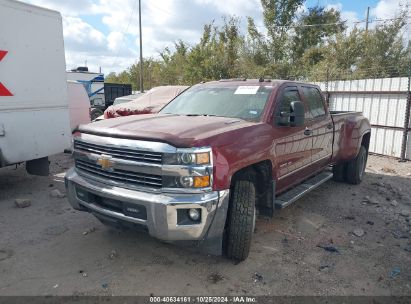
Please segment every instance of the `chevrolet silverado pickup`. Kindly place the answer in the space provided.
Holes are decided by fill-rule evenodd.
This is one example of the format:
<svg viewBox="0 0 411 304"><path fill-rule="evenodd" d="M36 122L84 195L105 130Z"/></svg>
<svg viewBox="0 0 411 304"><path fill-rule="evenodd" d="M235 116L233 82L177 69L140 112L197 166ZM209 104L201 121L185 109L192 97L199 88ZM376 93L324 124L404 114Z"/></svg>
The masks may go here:
<svg viewBox="0 0 411 304"><path fill-rule="evenodd" d="M69 202L75 209L90 212L105 224L127 226L145 230L153 237L166 241L189 243L214 254L221 254L238 261L246 259L249 253L257 214L271 217L279 210L294 202L306 193L332 178L337 181L359 184L363 178L367 159L371 129L368 120L356 112L330 112L318 86L294 81L233 79L197 84L175 98L157 114L122 117L81 126L75 134L73 155L76 165L66 173L65 180Z"/></svg>

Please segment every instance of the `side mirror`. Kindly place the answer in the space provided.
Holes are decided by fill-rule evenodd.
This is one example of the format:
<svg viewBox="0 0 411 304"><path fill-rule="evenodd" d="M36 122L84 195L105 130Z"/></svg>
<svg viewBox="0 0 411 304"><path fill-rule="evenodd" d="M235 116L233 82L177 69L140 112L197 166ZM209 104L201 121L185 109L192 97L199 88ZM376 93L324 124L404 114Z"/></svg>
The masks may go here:
<svg viewBox="0 0 411 304"><path fill-rule="evenodd" d="M305 111L303 103L300 101L295 101L291 102L291 109L292 111L290 117L290 126L300 126L304 125L305 117Z"/></svg>

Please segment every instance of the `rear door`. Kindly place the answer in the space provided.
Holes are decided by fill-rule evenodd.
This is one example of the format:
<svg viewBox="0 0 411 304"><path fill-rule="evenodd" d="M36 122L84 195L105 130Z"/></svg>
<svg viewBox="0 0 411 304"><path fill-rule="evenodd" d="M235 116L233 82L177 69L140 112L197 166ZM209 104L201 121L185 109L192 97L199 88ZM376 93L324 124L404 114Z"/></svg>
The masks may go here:
<svg viewBox="0 0 411 304"><path fill-rule="evenodd" d="M299 90L297 86L287 86L280 91L274 112L274 133L275 159L277 178L277 192L281 192L290 186L297 183L305 176L304 169L310 166L311 162L312 137L305 134L306 125L294 127L280 125L278 121L281 112L290 112L290 105L292 101L302 101Z"/></svg>
<svg viewBox="0 0 411 304"><path fill-rule="evenodd" d="M311 135L313 141L312 152L312 163L314 167L313 169L321 169L329 164L332 154L333 124L331 116L326 106L322 95L318 88L314 86L304 85L301 88L302 94L306 104L307 108L306 116L307 130Z"/></svg>

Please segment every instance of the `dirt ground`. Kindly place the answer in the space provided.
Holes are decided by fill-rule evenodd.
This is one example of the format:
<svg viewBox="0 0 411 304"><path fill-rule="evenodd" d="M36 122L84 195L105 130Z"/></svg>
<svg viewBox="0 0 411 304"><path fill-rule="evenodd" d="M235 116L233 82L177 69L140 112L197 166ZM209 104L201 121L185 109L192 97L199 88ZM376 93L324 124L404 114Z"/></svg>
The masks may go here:
<svg viewBox="0 0 411 304"><path fill-rule="evenodd" d="M62 154L52 158L52 173L50 177L35 177L27 175L23 166L0 169L0 295L238 295L411 295L411 162L401 163L394 159L370 155L365 181L359 186L351 186L330 181L278 214L272 220L258 219L250 256L246 261L236 265L225 258L209 256L157 241L142 233L130 232L120 232L104 226L91 215L73 210L64 198L50 197L50 191L57 189L64 193L63 173L73 164L70 156ZM31 206L24 208L16 208L15 199L30 199Z"/></svg>

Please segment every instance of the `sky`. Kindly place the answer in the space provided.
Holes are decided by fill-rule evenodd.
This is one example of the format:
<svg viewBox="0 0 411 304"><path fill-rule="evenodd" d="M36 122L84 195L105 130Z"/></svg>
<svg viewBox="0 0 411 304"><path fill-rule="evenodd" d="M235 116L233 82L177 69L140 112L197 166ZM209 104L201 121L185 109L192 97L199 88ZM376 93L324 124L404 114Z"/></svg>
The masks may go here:
<svg viewBox="0 0 411 304"><path fill-rule="evenodd" d="M98 71L101 66L102 73L119 72L131 66L139 57L138 0L22 0L29 3L59 11L62 15L67 69L84 66L86 61L90 71ZM190 44L198 42L201 36L204 25L214 20L217 25L221 21L223 16L234 15L239 18L245 30L247 16L253 17L257 25L263 27L262 16L262 10L260 0L141 0L142 6L142 22L143 56L158 58L161 51L166 47L173 47L174 43L180 39ZM338 8L342 13L342 19L347 21L348 27L353 26L357 22L365 20L367 7L370 7L370 20L392 18L397 14L401 5L411 5L411 0L307 0L301 8L301 12L312 6L319 5L328 8ZM411 39L411 30L406 30L407 39ZM374 26L376 21L369 25ZM358 26L364 26L363 22Z"/></svg>

